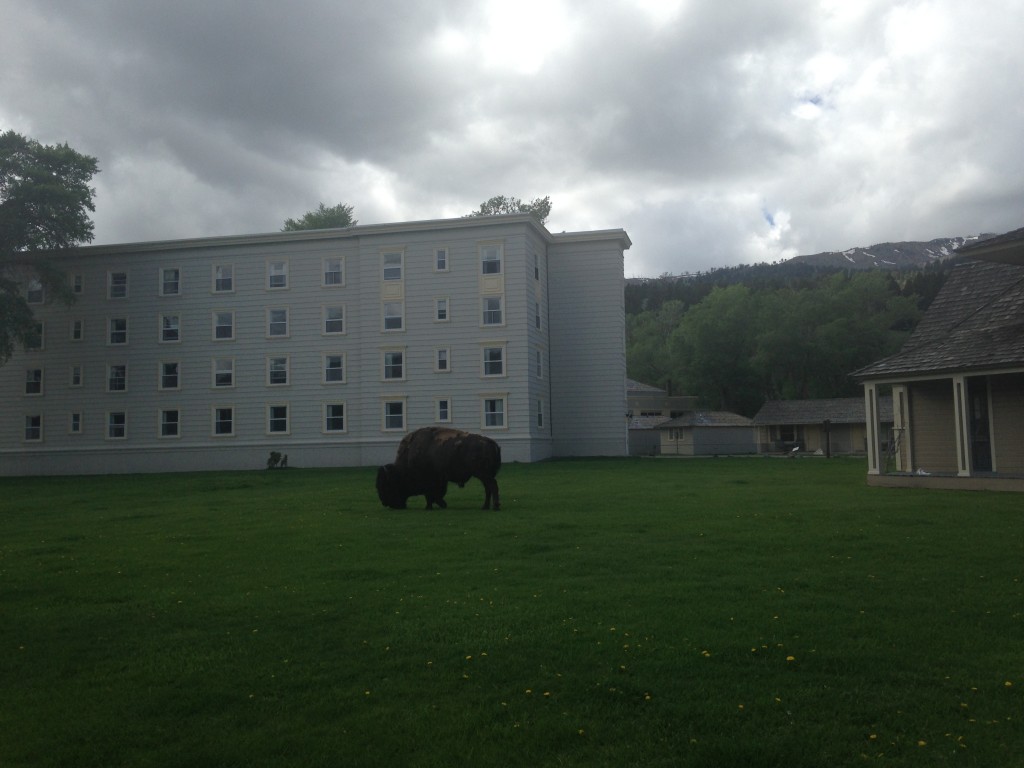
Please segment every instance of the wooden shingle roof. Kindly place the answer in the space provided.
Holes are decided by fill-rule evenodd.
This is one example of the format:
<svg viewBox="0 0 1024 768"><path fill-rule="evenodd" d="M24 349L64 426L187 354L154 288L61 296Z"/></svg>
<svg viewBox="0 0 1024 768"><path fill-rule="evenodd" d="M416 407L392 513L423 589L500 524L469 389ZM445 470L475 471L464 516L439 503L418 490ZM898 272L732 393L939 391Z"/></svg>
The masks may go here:
<svg viewBox="0 0 1024 768"><path fill-rule="evenodd" d="M900 352L854 372L852 376L861 381L874 379L1024 367L1024 266L988 261L968 261L954 268L942 289L917 327Z"/></svg>
<svg viewBox="0 0 1024 768"><path fill-rule="evenodd" d="M751 427L753 423L751 419L735 413L720 411L690 411L658 425L658 429L688 427Z"/></svg>
<svg viewBox="0 0 1024 768"><path fill-rule="evenodd" d="M775 400L766 402L754 417L753 423L759 426L782 425L801 425L822 424L827 420L834 424L862 424L866 422L865 402L863 397L848 398L811 399L797 400ZM882 422L889 422L893 421L892 401L891 397L879 397L879 417Z"/></svg>

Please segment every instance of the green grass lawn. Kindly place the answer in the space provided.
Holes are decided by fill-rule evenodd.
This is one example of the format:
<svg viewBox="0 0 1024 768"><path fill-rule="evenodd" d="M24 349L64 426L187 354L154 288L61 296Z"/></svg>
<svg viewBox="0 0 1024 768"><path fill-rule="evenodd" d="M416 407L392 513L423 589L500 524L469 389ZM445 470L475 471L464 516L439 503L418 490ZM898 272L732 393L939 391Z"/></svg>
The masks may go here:
<svg viewBox="0 0 1024 768"><path fill-rule="evenodd" d="M502 511L481 513L482 486L451 487L448 510L386 511L375 498L373 469L0 480L0 766L683 766L1016 766L1024 754L1024 513L1020 495L866 488L862 460L752 459L562 461L502 468Z"/></svg>

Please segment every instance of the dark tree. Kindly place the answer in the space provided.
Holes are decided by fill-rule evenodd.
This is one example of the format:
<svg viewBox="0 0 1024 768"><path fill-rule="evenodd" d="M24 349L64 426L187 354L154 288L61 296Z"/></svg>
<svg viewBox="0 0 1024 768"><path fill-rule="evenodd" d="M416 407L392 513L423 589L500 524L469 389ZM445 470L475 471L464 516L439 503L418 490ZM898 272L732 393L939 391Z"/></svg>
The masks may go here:
<svg viewBox="0 0 1024 768"><path fill-rule="evenodd" d="M66 145L45 145L10 130L0 135L0 364L6 362L18 344L23 346L36 340L36 325L28 298L29 292L46 300L56 298L70 304L74 299L64 275L50 265L44 252L69 248L93 240L93 224L88 213L95 210L93 200L95 190L88 185L98 170L97 159L77 152Z"/></svg>
<svg viewBox="0 0 1024 768"><path fill-rule="evenodd" d="M299 219L287 218L281 231L293 231L349 227L357 224L356 220L352 218L353 206L340 203L332 207L328 207L321 201L317 209L306 213Z"/></svg>
<svg viewBox="0 0 1024 768"><path fill-rule="evenodd" d="M482 216L521 213L529 213L536 217L541 223L545 223L551 211L552 205L549 195L543 198L537 198L527 203L518 198L502 196L495 196L482 203L478 209L472 212L467 216Z"/></svg>

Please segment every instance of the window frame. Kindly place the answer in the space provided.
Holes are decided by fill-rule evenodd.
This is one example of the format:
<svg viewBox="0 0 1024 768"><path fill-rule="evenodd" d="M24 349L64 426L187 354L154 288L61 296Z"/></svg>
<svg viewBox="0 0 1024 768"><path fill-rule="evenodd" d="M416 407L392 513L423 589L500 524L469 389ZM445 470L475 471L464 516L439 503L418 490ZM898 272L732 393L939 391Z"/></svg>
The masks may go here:
<svg viewBox="0 0 1024 768"><path fill-rule="evenodd" d="M439 273L450 272L450 248L447 246L439 246L434 248L434 254L433 271Z"/></svg>
<svg viewBox="0 0 1024 768"><path fill-rule="evenodd" d="M108 321L107 326L108 330L107 339L107 346L121 346L129 344L129 317L107 317ZM123 328L115 330L115 323L123 323ZM119 338L123 333L123 340L115 340L115 333Z"/></svg>
<svg viewBox="0 0 1024 768"><path fill-rule="evenodd" d="M68 435L79 435L83 434L84 428L84 414L80 411L73 411L68 413Z"/></svg>
<svg viewBox="0 0 1024 768"><path fill-rule="evenodd" d="M211 361L211 389L233 389L235 386L235 358L231 356L229 357L214 357ZM230 383L223 384L218 383L218 375L226 372L230 374ZM226 362L230 364L230 370L218 366L222 362Z"/></svg>
<svg viewBox="0 0 1024 768"><path fill-rule="evenodd" d="M504 393L499 394L486 394L481 396L481 430L507 430L509 421L508 418L508 395ZM488 403L501 403L501 408L497 410L488 410ZM489 418L492 418L495 414L500 415L501 423L489 423Z"/></svg>
<svg viewBox="0 0 1024 768"><path fill-rule="evenodd" d="M162 266L158 268L158 295L161 297L173 297L182 295L181 285L182 281L182 271L180 266ZM176 273L176 278L172 281L167 281L167 273L172 271ZM167 289L169 282L173 282L176 290L168 291Z"/></svg>
<svg viewBox="0 0 1024 768"><path fill-rule="evenodd" d="M287 436L291 434L290 404L286 402L275 402L273 403L267 403L265 409L265 434L268 436ZM275 422L283 421L284 429L273 429ZM284 416L275 415L274 410L284 408Z"/></svg>
<svg viewBox="0 0 1024 768"><path fill-rule="evenodd" d="M322 261L321 278L321 287L326 288L337 288L344 287L346 282L345 266L345 256L332 256L330 257L323 257ZM338 270L328 270L329 262L338 262ZM333 275L338 274L338 282L331 282L328 279L328 275Z"/></svg>
<svg viewBox="0 0 1024 768"><path fill-rule="evenodd" d="M110 364L108 363L106 367L106 393L124 393L128 391L128 367L127 363L119 364ZM114 375L115 369L120 369L122 376L116 381L120 381L122 385L119 389L113 387L115 380Z"/></svg>
<svg viewBox="0 0 1024 768"><path fill-rule="evenodd" d="M388 383L402 381L406 381L406 351L404 347L401 349L385 349L381 350L381 382ZM392 359L389 363L389 358L397 354L400 358L397 364ZM393 373L397 366L399 375L389 375L389 370Z"/></svg>
<svg viewBox="0 0 1024 768"><path fill-rule="evenodd" d="M447 323L451 322L451 317L450 306L451 302L449 296L439 296L434 299L435 312L434 310L434 322L439 323Z"/></svg>
<svg viewBox="0 0 1024 768"><path fill-rule="evenodd" d="M321 321L322 319L321 335L328 336L347 335L347 311L345 303L338 305L322 305ZM340 322L341 324L341 330L330 330L328 324L332 322ZM340 318L329 318L329 312L336 311L340 312Z"/></svg>
<svg viewBox="0 0 1024 768"><path fill-rule="evenodd" d="M68 384L69 388L81 388L84 384L84 366L79 363L74 363L69 366L69 375ZM76 369L77 371L77 383L76 380Z"/></svg>
<svg viewBox="0 0 1024 768"><path fill-rule="evenodd" d="M123 300L129 298L129 272L120 270L108 270L107 275L107 300ZM120 279L114 279L116 275Z"/></svg>
<svg viewBox="0 0 1024 768"><path fill-rule="evenodd" d="M74 318L70 320L69 333L69 339L71 342L78 343L84 341L85 318Z"/></svg>
<svg viewBox="0 0 1024 768"><path fill-rule="evenodd" d="M45 289L41 281L37 278L30 278L26 286L25 299L26 303L32 305L40 305L45 304L46 298Z"/></svg>
<svg viewBox="0 0 1024 768"><path fill-rule="evenodd" d="M268 291L281 291L288 290L290 286L290 266L288 257L268 259L266 259L266 276L265 289ZM280 284L275 285L275 281L280 282Z"/></svg>
<svg viewBox="0 0 1024 768"><path fill-rule="evenodd" d="M387 397L382 400L381 423L381 431L389 433L403 432L407 431L406 427L407 419L407 398L403 397ZM399 406L401 410L399 416L401 420L401 426L389 426L389 420L395 417L395 413L389 413L389 406Z"/></svg>
<svg viewBox="0 0 1024 768"><path fill-rule="evenodd" d="M236 327L234 310L211 310L211 340L215 342L223 342L234 341L236 337L235 330ZM230 318L230 325L226 326L219 324L220 316L226 316ZM230 335L224 336L219 335L219 328L229 327Z"/></svg>
<svg viewBox="0 0 1024 768"><path fill-rule="evenodd" d="M382 332L387 333L397 333L404 332L405 328L404 320L405 314L405 305L404 301L387 301L382 303ZM388 327L389 320L393 321L396 317L398 322L397 327ZM399 314L388 314L390 308L398 307Z"/></svg>
<svg viewBox="0 0 1024 768"><path fill-rule="evenodd" d="M493 342L491 343L484 343L481 347L481 377L486 378L503 378L507 377L507 344L504 342ZM488 366L493 366L496 360L488 359L488 352L496 350L500 352L500 359L501 371L496 373L494 372L488 372Z"/></svg>
<svg viewBox="0 0 1024 768"><path fill-rule="evenodd" d="M285 339L290 337L290 307L268 307L266 310L266 322L265 331L267 339ZM272 333L275 324L279 325L282 321L276 321L272 320L274 313L284 312L284 333Z"/></svg>
<svg viewBox="0 0 1024 768"><path fill-rule="evenodd" d="M327 385L335 385L347 383L347 366L346 353L342 352L326 352L321 355L322 384ZM340 366L336 368L329 367L327 361L332 358L338 358L340 362ZM330 379L327 372L331 370L340 370L341 376L337 379Z"/></svg>
<svg viewBox="0 0 1024 768"><path fill-rule="evenodd" d="M335 401L322 403L322 409L321 428L322 434L331 435L348 434L347 406L345 401ZM328 425L332 419L337 419L338 417L329 415L329 409L338 407L342 408L341 419L342 425L340 429L330 429Z"/></svg>
<svg viewBox="0 0 1024 768"><path fill-rule="evenodd" d="M234 293L234 263L212 264L211 273L211 294L223 294ZM219 283L222 283L226 281L230 287L225 288L219 287ZM228 273L226 277L223 274L224 270ZM221 271L221 275L218 275L218 271Z"/></svg>
<svg viewBox="0 0 1024 768"><path fill-rule="evenodd" d="M122 441L128 439L128 416L127 411L107 411L105 421L106 427L104 431L105 440L110 441ZM120 416L120 424L115 425L114 420L114 416ZM114 430L115 426L120 427L121 434L114 434Z"/></svg>
<svg viewBox="0 0 1024 768"><path fill-rule="evenodd" d="M504 275L504 259L503 246L503 242L487 242L479 244L480 274L484 276ZM489 257L487 253L493 250L496 254L495 258ZM497 269L489 269L487 265L493 265L497 265Z"/></svg>
<svg viewBox="0 0 1024 768"><path fill-rule="evenodd" d="M434 349L434 372L447 374L452 372L451 346L439 347Z"/></svg>
<svg viewBox="0 0 1024 768"><path fill-rule="evenodd" d="M160 313L158 320L159 343L164 344L171 344L182 342L181 321L181 317L180 313L169 314L165 313ZM167 320L173 318L174 322L173 330L175 334L175 338L167 338L167 330L168 332Z"/></svg>
<svg viewBox="0 0 1024 768"><path fill-rule="evenodd" d="M158 410L157 421L157 435L158 439L181 439L181 409L177 407L163 407ZM172 434L168 434L164 431L169 423L173 423L175 432ZM175 420L172 422L168 422L165 417L171 413L175 413Z"/></svg>
<svg viewBox="0 0 1024 768"><path fill-rule="evenodd" d="M44 440L44 418L43 414L25 414L24 421L24 427L22 435L22 442L27 443L42 443ZM34 436L30 436L30 430L34 432Z"/></svg>
<svg viewBox="0 0 1024 768"><path fill-rule="evenodd" d="M493 295L485 295L481 296L481 327L502 327L505 325L504 300L504 294L497 294ZM490 302L497 302L498 306L497 310L487 308ZM489 316L493 316L497 312L497 321L489 320Z"/></svg>
<svg viewBox="0 0 1024 768"><path fill-rule="evenodd" d="M382 250L380 256L380 261L381 267L380 278L382 283L397 282L403 281L405 276L404 261L405 254L404 249L393 249L391 250ZM397 257L397 266L393 263L393 259L389 262L389 257Z"/></svg>
<svg viewBox="0 0 1024 768"><path fill-rule="evenodd" d="M290 375L290 355L270 355L266 357L266 371L265 386L278 388L289 386L291 382ZM274 381L275 373L280 376L283 370L283 381Z"/></svg>
<svg viewBox="0 0 1024 768"><path fill-rule="evenodd" d="M434 398L434 411L435 423L449 424L453 422L452 407L453 399L449 396L444 396ZM444 405L444 410L442 413L442 402Z"/></svg>
<svg viewBox="0 0 1024 768"><path fill-rule="evenodd" d="M213 404L211 407L211 423L210 425L211 437L216 438L225 438L236 436L235 425L235 408L234 404ZM229 423L230 427L229 431L224 432L218 431L218 425L222 423ZM229 411L229 421L225 422L219 417L221 411Z"/></svg>
<svg viewBox="0 0 1024 768"><path fill-rule="evenodd" d="M181 363L177 360L162 360L158 362L158 369L157 388L161 391L181 391ZM165 367L170 365L176 366L174 374L174 386L166 386L165 382L167 378Z"/></svg>
<svg viewBox="0 0 1024 768"><path fill-rule="evenodd" d="M37 368L25 368L25 383L23 395L27 397L42 397L45 393L44 384L45 374L45 370L42 366ZM35 391L30 390L31 386Z"/></svg>

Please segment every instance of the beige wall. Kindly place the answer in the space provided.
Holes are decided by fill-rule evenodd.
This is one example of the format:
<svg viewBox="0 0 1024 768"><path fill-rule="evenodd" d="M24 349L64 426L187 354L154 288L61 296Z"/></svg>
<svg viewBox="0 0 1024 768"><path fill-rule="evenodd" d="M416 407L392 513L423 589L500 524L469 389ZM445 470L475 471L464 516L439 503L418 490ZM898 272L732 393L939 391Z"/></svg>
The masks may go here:
<svg viewBox="0 0 1024 768"><path fill-rule="evenodd" d="M920 469L930 473L941 472L957 473L955 421L952 384L950 380L934 382L920 382L909 385L910 420L912 432L914 466L909 469L915 470Z"/></svg>
<svg viewBox="0 0 1024 768"><path fill-rule="evenodd" d="M990 378L993 433L992 438L996 469L1000 473L1024 473L1024 414L1024 374L1013 375L995 376Z"/></svg>

